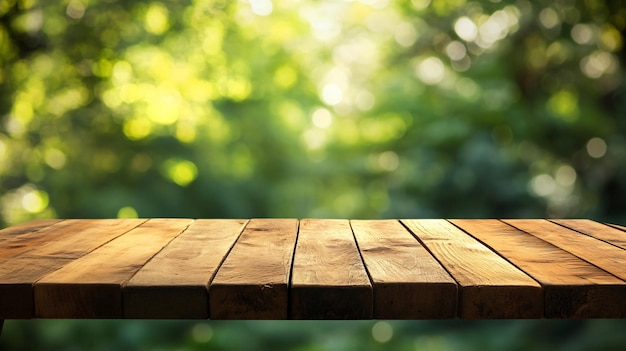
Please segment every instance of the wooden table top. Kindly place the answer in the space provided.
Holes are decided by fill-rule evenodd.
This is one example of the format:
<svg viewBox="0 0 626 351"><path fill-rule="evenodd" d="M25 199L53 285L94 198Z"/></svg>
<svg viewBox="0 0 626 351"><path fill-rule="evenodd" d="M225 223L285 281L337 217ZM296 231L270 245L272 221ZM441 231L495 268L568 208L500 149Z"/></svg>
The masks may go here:
<svg viewBox="0 0 626 351"><path fill-rule="evenodd" d="M626 228L587 220L452 220L434 219L424 220L222 219L85 219L79 220L38 220L0 230L0 319L46 318L221 319L463 319L535 318L626 318Z"/></svg>

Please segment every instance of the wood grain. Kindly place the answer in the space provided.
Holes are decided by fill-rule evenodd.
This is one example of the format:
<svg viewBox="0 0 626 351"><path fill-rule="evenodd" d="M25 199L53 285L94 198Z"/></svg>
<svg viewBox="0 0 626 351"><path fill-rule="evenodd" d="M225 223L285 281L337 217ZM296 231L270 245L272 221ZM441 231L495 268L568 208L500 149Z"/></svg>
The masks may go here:
<svg viewBox="0 0 626 351"><path fill-rule="evenodd" d="M187 219L150 219L138 227L114 239L88 254L69 263L35 283L34 287L35 305L35 316L42 318L122 318L121 288L149 259L157 253L171 240L183 231L192 221Z"/></svg>
<svg viewBox="0 0 626 351"><path fill-rule="evenodd" d="M45 226L34 232L26 232L3 242L4 254L14 258L10 261L6 259L0 262L0 317L9 318L34 318L34 301L33 284L45 275L50 273L62 267L73 259L81 256L104 244L113 238L123 234L146 220L99 220L68 220L49 226ZM36 221L34 226L39 226L42 222Z"/></svg>
<svg viewBox="0 0 626 351"><path fill-rule="evenodd" d="M372 281L374 291L374 319L433 319L452 318L456 317L457 287L456 283L431 254L396 220L351 220L351 225L363 259Z"/></svg>
<svg viewBox="0 0 626 351"><path fill-rule="evenodd" d="M35 257L78 258L89 252L129 231L147 221L146 219L127 219L123 220L113 219L102 219L82 220L68 220L61 223L65 226L59 230L70 233L71 235L66 234L55 239L48 240L44 243L42 243L23 255Z"/></svg>
<svg viewBox="0 0 626 351"><path fill-rule="evenodd" d="M551 220L551 221L560 225L579 232L622 248L626 250L626 233L619 229L600 223L585 219L579 219L577 220Z"/></svg>
<svg viewBox="0 0 626 351"><path fill-rule="evenodd" d="M613 245L597 239L577 232L546 220L532 220L517 219L513 220L503 220L507 223L515 227L563 249L596 266L624 280L626 279L626 251Z"/></svg>
<svg viewBox="0 0 626 351"><path fill-rule="evenodd" d="M252 219L247 226L218 270L209 287L209 310L211 319L288 319L288 288L293 252L297 235L298 223L297 219Z"/></svg>
<svg viewBox="0 0 626 351"><path fill-rule="evenodd" d="M459 318L470 319L511 318L540 318L543 314L543 293L539 284L517 268L489 249L476 240L445 220L406 220L402 221L420 240L448 271L459 285L460 290L458 308Z"/></svg>
<svg viewBox="0 0 626 351"><path fill-rule="evenodd" d="M28 319L34 317L34 301L33 284L42 277L60 268L71 261L70 259L54 258L18 258L11 260L7 260L0 262L0 319Z"/></svg>
<svg viewBox="0 0 626 351"><path fill-rule="evenodd" d="M610 274L553 245L498 220L452 220L451 222L488 246L543 285L545 292L545 307L544 318L618 318L626 316L626 305L616 306L615 301L626 300L626 283Z"/></svg>
<svg viewBox="0 0 626 351"><path fill-rule="evenodd" d="M247 222L246 220L226 219L204 220L200 219L193 222L188 229L173 240L149 262L135 274L123 289L124 318L194 319L205 319L209 317L208 298L208 286L219 266L235 242Z"/></svg>
<svg viewBox="0 0 626 351"><path fill-rule="evenodd" d="M128 219L80 220L37 220L0 230L0 320L18 318L198 318L229 319L428 319L458 317L470 319L515 318L626 318L626 227L587 220L331 220L311 219L300 222L294 219L215 220L167 219Z"/></svg>
<svg viewBox="0 0 626 351"><path fill-rule="evenodd" d="M606 224L608 225L615 228L620 230L622 231L626 231L626 227L625 227L621 225L609 223Z"/></svg>
<svg viewBox="0 0 626 351"><path fill-rule="evenodd" d="M66 220L40 229L35 231L25 232L0 242L0 257L7 259L21 255L28 251L54 241L60 240L64 237L70 237L75 235L91 225L88 220ZM18 229L18 232L22 230Z"/></svg>
<svg viewBox="0 0 626 351"><path fill-rule="evenodd" d="M61 221L60 219L40 219L23 223L0 230L0 243L9 240L13 239L18 236L31 234L38 231L53 225Z"/></svg>
<svg viewBox="0 0 626 351"><path fill-rule="evenodd" d="M334 220L306 219L301 221L293 267L291 292L290 319L368 319L373 317L373 296L372 287L355 242L348 220Z"/></svg>

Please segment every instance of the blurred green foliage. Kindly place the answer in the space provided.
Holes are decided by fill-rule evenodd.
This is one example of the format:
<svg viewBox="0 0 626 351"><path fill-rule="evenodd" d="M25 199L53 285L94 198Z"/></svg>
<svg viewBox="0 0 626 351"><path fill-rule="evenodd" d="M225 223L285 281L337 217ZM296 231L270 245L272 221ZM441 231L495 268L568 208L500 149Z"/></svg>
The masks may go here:
<svg viewBox="0 0 626 351"><path fill-rule="evenodd" d="M40 217L188 216L197 217L585 217L622 222L626 201L623 41L626 14L622 1L485 1L445 0L314 2L304 1L275 4L268 0L229 2L221 1L3 0L0 10L0 224L9 225Z"/></svg>
<svg viewBox="0 0 626 351"><path fill-rule="evenodd" d="M134 217L344 217L349 218L492 217L585 217L625 224L626 203L626 94L624 78L626 7L623 1L576 0L494 0L488 1L442 0L278 1L166 0L1 0L0 5L0 228L35 218ZM180 349L193 349L205 340L216 349L243 349L281 346L296 350L389 348L371 337L375 322L326 324L280 323L159 323L33 322L21 323L7 322L0 346L30 343L33 349L126 348L161 349L179 343ZM446 323L398 322L377 328L392 328L395 348L420 350L493 349L618 348L626 342L619 331L621 323L593 322ZM72 338L79 347L62 346Z"/></svg>
<svg viewBox="0 0 626 351"><path fill-rule="evenodd" d="M135 350L286 350L301 351L346 350L370 351L381 350L431 351L506 351L599 350L616 351L624 349L623 322L602 320L576 321L553 320L509 321L337 321L316 322L312 321L118 321L34 320L30 321L8 321L0 339L0 348L4 350L114 350L118 351Z"/></svg>

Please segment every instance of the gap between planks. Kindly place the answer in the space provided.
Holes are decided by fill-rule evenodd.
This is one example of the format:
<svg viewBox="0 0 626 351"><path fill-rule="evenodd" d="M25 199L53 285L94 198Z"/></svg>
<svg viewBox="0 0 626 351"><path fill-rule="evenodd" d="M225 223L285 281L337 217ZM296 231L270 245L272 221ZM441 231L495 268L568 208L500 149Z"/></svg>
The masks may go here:
<svg viewBox="0 0 626 351"><path fill-rule="evenodd" d="M122 318L122 295L121 290L124 283L152 257L191 223L190 219L150 219L86 255L70 262L54 272L47 275L34 284L35 308L35 316L43 318Z"/></svg>
<svg viewBox="0 0 626 351"><path fill-rule="evenodd" d="M353 235L373 288L374 307L373 312L373 319L435 319L454 318L456 314L457 283L441 265L398 220L350 220Z"/></svg>
<svg viewBox="0 0 626 351"><path fill-rule="evenodd" d="M490 220L449 220L455 225L484 244L492 250L539 282L544 289L545 307L544 318L626 318L626 306L615 305L615 301L623 301L626 297L626 283L613 275L548 242L500 221Z"/></svg>
<svg viewBox="0 0 626 351"><path fill-rule="evenodd" d="M543 317L543 292L540 284L496 253L446 220L440 219L425 219L423 220L402 220L403 223L438 260L447 270L459 285L458 316L465 319L539 318Z"/></svg>
<svg viewBox="0 0 626 351"><path fill-rule="evenodd" d="M298 221L294 219L252 219L248 224L231 250L218 269L209 287L209 310L211 319L288 319L289 283L292 272L292 262L294 255L295 243L298 232Z"/></svg>
<svg viewBox="0 0 626 351"><path fill-rule="evenodd" d="M578 258L583 262L589 261L591 265L599 267L599 269L607 271L615 275L620 273L610 261L601 258L591 258L589 252L580 251L583 244L588 244L589 249L595 252L601 252L596 246L602 243L600 247L608 250L616 254L619 259L626 257L618 251L625 252L624 247L620 247L622 238L608 237L599 238L597 235L605 235L605 232L595 230L603 226L602 228L610 228L614 230L613 234L623 234L624 232L614 226L611 227L598 224L593 224L593 230L589 229L591 233L586 233L581 229L580 225L588 225L589 223L566 221L560 222L555 220L554 222L535 220L510 220L509 223L505 222L499 222L537 239L542 241L551 246ZM67 261L72 257L78 258L90 253L116 240L118 237L114 237L96 247L90 251L88 247L82 250L87 250L85 254L73 247L71 251L60 250L58 244L50 243L40 247L35 251L26 250L24 251L13 251L16 255L25 257L35 256L36 251L46 255L43 257L51 260L53 256L60 260L62 257ZM376 281L376 276L370 268L374 266L370 262L368 267L368 257L372 257L371 253L377 251L375 250L368 252L368 246L364 245L365 241L360 242L358 233L359 229L355 229L354 224L358 221L348 221L352 238L362 266L364 270L366 278L373 290L373 298L376 299L376 289L381 283ZM288 307L292 305L291 297L293 272L297 269L295 264L298 253L296 247L298 246L301 221L296 221L295 232L295 236L290 253L291 254L288 267L289 275L287 282L288 297L286 303L286 315L291 316L295 312ZM435 257L442 269L454 278L455 271L446 266L445 260L441 261L441 257L436 257L429 247L432 238L422 241L418 235L411 235L409 228L404 222L400 222L406 226L402 228L412 237L412 240L426 250L430 251L430 255ZM154 261L156 257L178 237L189 228L189 225L173 237L158 250L145 260L142 266L141 266L129 276L127 280L121 283L119 287L124 288L130 280L134 279L140 271L150 263ZM460 229L456 226L458 230L463 232L468 237L478 241L482 245L508 262L513 266L532 277L533 275L514 262L500 250L486 242L474 236L469 232ZM219 271L227 260L231 253L239 243L242 231L233 244L217 266ZM556 318L572 318L593 316L584 313L589 313L589 310L581 310L584 314L560 315ZM461 314L461 318L502 318L495 314L489 314L478 316L470 317L466 314ZM558 237L554 233L558 233L570 235L575 240L569 241ZM600 299L605 298L610 295L592 293L588 298ZM30 234L34 234L44 229L32 230ZM377 318L376 309L374 307L374 318ZM564 309L576 309L572 305ZM72 242L73 238L67 238L67 242ZM454 225L454 219L447 222ZM385 221L370 221L373 223L383 222ZM458 280L453 280L453 284L457 284ZM523 229L515 229L516 225ZM390 222L399 223L394 220L390 220ZM23 233L17 235L29 235ZM540 274L535 271L535 275ZM362 319L368 317L358 317ZM0 244L7 241L3 240ZM60 269L65 268L62 265ZM371 303L376 305L375 301ZM50 276L48 273L45 277ZM16 232L20 232L18 228ZM216 272L214 276L218 276ZM565 313L572 313L566 311ZM567 259L573 262L573 260Z"/></svg>
<svg viewBox="0 0 626 351"><path fill-rule="evenodd" d="M597 239L617 247L624 249L626 249L626 233L617 228L600 223L585 219L570 219L566 220L550 220L550 221L570 230L573 230L580 233Z"/></svg>
<svg viewBox="0 0 626 351"><path fill-rule="evenodd" d="M580 258L621 279L626 281L626 272L624 268L626 265L626 250L612 244L578 232L555 223L545 220L533 220L516 219L503 221L517 228L565 250Z"/></svg>
<svg viewBox="0 0 626 351"><path fill-rule="evenodd" d="M73 260L91 252L112 238L122 235L146 220L126 220L122 222L115 220L107 219L87 220L79 219L58 221L44 228L39 227L43 221L34 221L18 227L25 230L22 234L0 243L0 252L13 259L0 262L0 269L0 318L33 318L35 309L33 285L47 275L61 268ZM82 233L91 240L76 240L77 233ZM72 245L70 250L65 250L61 244L66 242ZM33 230L29 232L25 228L29 223L33 224ZM106 230L106 236L96 236L101 230Z"/></svg>
<svg viewBox="0 0 626 351"><path fill-rule="evenodd" d="M365 269L363 261L358 249L349 220L345 219L302 219L300 223L297 244L295 250L291 280L290 308L291 312L290 319L371 319L373 307L372 284Z"/></svg>
<svg viewBox="0 0 626 351"><path fill-rule="evenodd" d="M123 318L184 319L205 319L209 317L208 288L217 271L250 221L238 219L197 219L189 227L170 242L131 277L123 289Z"/></svg>

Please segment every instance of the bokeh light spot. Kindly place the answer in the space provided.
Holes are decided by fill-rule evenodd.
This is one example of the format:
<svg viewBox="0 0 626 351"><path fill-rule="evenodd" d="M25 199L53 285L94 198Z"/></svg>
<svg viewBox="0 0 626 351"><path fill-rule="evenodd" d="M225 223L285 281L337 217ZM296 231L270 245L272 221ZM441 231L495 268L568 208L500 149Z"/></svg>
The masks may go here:
<svg viewBox="0 0 626 351"><path fill-rule="evenodd" d="M162 86L154 90L154 95L149 98L146 114L152 122L164 125L170 125L176 122L179 118L182 99L179 92L173 88Z"/></svg>
<svg viewBox="0 0 626 351"><path fill-rule="evenodd" d="M335 106L341 102L343 98L343 94L340 88L335 84L330 83L330 84L325 85L322 91L322 100L327 104L331 106Z"/></svg>
<svg viewBox="0 0 626 351"><path fill-rule="evenodd" d="M419 62L416 68L416 74L420 80L427 84L432 85L439 83L444 79L445 70L445 66L439 58L435 57L429 57Z"/></svg>
<svg viewBox="0 0 626 351"><path fill-rule="evenodd" d="M40 213L48 207L49 201L49 196L45 191L33 189L25 193L22 198L22 207L27 211L31 213Z"/></svg>
<svg viewBox="0 0 626 351"><path fill-rule="evenodd" d="M475 40L478 34L478 28L474 22L470 18L463 16L456 21L454 25L454 29L458 36L462 39L468 42Z"/></svg>
<svg viewBox="0 0 626 351"><path fill-rule="evenodd" d="M117 218L138 218L138 213L135 208L128 206L119 209L117 213Z"/></svg>
<svg viewBox="0 0 626 351"><path fill-rule="evenodd" d="M188 186L191 182L195 180L198 174L198 170L195 164L191 161L173 158L174 159L168 159L164 164L163 168L165 176L170 180L182 187Z"/></svg>
<svg viewBox="0 0 626 351"><path fill-rule="evenodd" d="M250 0L250 2L251 8L253 13L260 16L266 16L270 15L273 11L273 3L269 0Z"/></svg>
<svg viewBox="0 0 626 351"><path fill-rule="evenodd" d="M411 23L403 22L396 26L394 35L396 42L400 45L404 47L410 47L416 42L417 38L417 32Z"/></svg>
<svg viewBox="0 0 626 351"><path fill-rule="evenodd" d="M381 153L378 160L380 168L386 171L390 172L394 171L398 168L399 164L399 158L397 154L395 152L391 151L384 151L386 152Z"/></svg>
<svg viewBox="0 0 626 351"><path fill-rule="evenodd" d="M331 112L324 108L317 108L313 113L312 117L312 121L315 126L319 128L326 128L330 127L333 121L333 118Z"/></svg>
<svg viewBox="0 0 626 351"><path fill-rule="evenodd" d="M562 90L552 95L548 101L548 109L556 116L568 122L572 122L578 119L579 115L578 98L577 94L575 92L568 90Z"/></svg>
<svg viewBox="0 0 626 351"><path fill-rule="evenodd" d="M123 130L126 137L130 140L138 140L143 139L147 137L152 133L153 129L153 124L146 118L134 118L124 121Z"/></svg>
<svg viewBox="0 0 626 351"><path fill-rule="evenodd" d="M61 151L55 148L50 148L45 151L44 156L45 161L50 167L58 170L64 168L66 161L66 154Z"/></svg>
<svg viewBox="0 0 626 351"><path fill-rule="evenodd" d="M374 340L380 343L385 343L391 340L393 336L393 328L389 323L382 321L375 323L372 329L372 336Z"/></svg>
<svg viewBox="0 0 626 351"><path fill-rule="evenodd" d="M590 78L595 79L599 78L606 74L611 74L616 72L619 66L619 62L615 56L605 51L598 50L581 59L580 64L581 71Z"/></svg>
<svg viewBox="0 0 626 351"><path fill-rule="evenodd" d="M607 144L602 138L594 137L587 142L586 147L587 152L591 157L596 158L600 158L604 156L606 154L607 150Z"/></svg>
<svg viewBox="0 0 626 351"><path fill-rule="evenodd" d="M213 329L209 324L205 323L198 323L193 327L192 332L192 336L195 342L200 343L207 343L212 339L213 335L214 334Z"/></svg>
<svg viewBox="0 0 626 351"><path fill-rule="evenodd" d="M591 26L587 24L582 23L578 23L572 27L571 34L572 39L577 43L582 45L589 44L593 41L594 37L594 32Z"/></svg>
<svg viewBox="0 0 626 351"><path fill-rule="evenodd" d="M129 62L123 61L117 61L113 66L113 72L112 70L113 77L116 81L121 82L126 82L130 80L132 76L133 70L132 72L132 67Z"/></svg>
<svg viewBox="0 0 626 351"><path fill-rule="evenodd" d="M538 196L545 197L552 195L556 189L556 185L554 179L550 175L546 174L540 174L531 179L531 189L534 194Z"/></svg>
<svg viewBox="0 0 626 351"><path fill-rule="evenodd" d="M169 13L167 9L163 4L159 3L152 3L148 9L146 13L144 26L147 31L153 34L161 35L169 29L169 22L168 17Z"/></svg>
<svg viewBox="0 0 626 351"><path fill-rule="evenodd" d="M555 27L559 25L560 23L560 19L559 15L553 8L549 7L547 7L540 12L539 16L539 20L542 25L546 28L550 29Z"/></svg>
<svg viewBox="0 0 626 351"><path fill-rule="evenodd" d="M459 41L451 41L446 47L446 52L449 58L452 60L458 61L463 59L466 55L467 51L465 45L463 44Z"/></svg>
<svg viewBox="0 0 626 351"><path fill-rule="evenodd" d="M66 9L66 14L70 17L74 19L80 19L84 16L86 8L84 4L80 1L76 0L71 0L67 6Z"/></svg>
<svg viewBox="0 0 626 351"><path fill-rule="evenodd" d="M567 165L563 165L558 168L555 174L555 180L560 186L567 187L573 186L576 180L577 176L576 171L571 166Z"/></svg>
<svg viewBox="0 0 626 351"><path fill-rule="evenodd" d="M614 27L610 25L606 25L603 29L600 38L601 43L607 50L612 51L617 51L622 48L622 37L620 32Z"/></svg>
<svg viewBox="0 0 626 351"><path fill-rule="evenodd" d="M274 76L274 80L277 85L282 88L285 89L292 87L296 83L297 79L297 72L292 67L288 66L281 66L276 72Z"/></svg>

